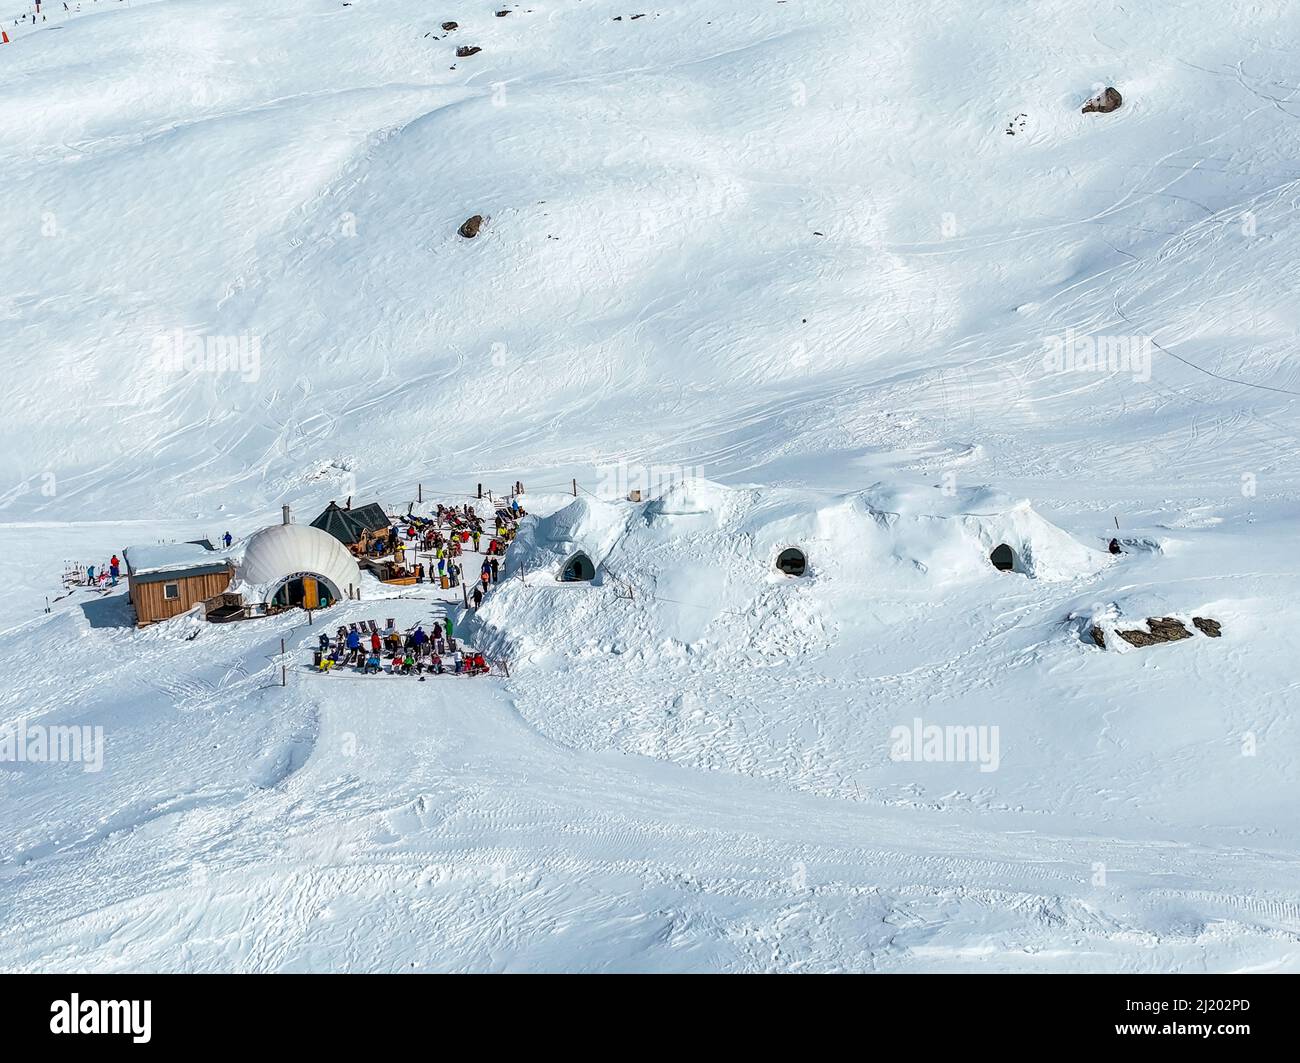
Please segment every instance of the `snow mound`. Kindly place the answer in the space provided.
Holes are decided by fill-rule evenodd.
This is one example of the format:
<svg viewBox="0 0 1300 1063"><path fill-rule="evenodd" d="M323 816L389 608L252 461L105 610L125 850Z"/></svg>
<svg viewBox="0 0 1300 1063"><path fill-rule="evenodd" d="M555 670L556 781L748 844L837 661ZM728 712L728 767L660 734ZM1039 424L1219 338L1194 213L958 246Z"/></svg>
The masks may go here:
<svg viewBox="0 0 1300 1063"><path fill-rule="evenodd" d="M594 583L603 580L602 564L635 512L631 505L580 498L545 518L529 517L523 521L514 545L507 555L507 576L539 572L557 579L568 561L577 553L586 553L596 570Z"/></svg>
<svg viewBox="0 0 1300 1063"><path fill-rule="evenodd" d="M1057 581L1088 578L1107 566L1109 557L1080 543L1035 512L1031 506L984 487L957 492L877 485L857 494L833 495L791 488L731 488L699 479L676 483L660 497L644 503L579 499L550 516L526 518L510 555L506 581L482 608L481 618L525 653L544 647L593 645L616 652L649 652L653 647L769 643L797 633L803 646L821 641L834 620L888 594L941 593L952 585L986 580L990 599L1023 577ZM577 553L587 554L597 574L589 583L561 583L561 574ZM1005 543L1015 558L1013 573L998 573L990 560L991 551ZM806 565L802 576L789 576L776 566L785 551L798 551Z"/></svg>
<svg viewBox="0 0 1300 1063"><path fill-rule="evenodd" d="M898 560L908 560L919 570L936 576L973 577L988 569L990 554L1002 544L1012 550L1013 571L1038 579L1061 581L1094 575L1106 565L1108 556L1081 543L1039 515L1027 500L1016 500L987 486L959 490L891 488L878 484L858 496L859 504L874 524L872 535L874 553L886 551Z"/></svg>

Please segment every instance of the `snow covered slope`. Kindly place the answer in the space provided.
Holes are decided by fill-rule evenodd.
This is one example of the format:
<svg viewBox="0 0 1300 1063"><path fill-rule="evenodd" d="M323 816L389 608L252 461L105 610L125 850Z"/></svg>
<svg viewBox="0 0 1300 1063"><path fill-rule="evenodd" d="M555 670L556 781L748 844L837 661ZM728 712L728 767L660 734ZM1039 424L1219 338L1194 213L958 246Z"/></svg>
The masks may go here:
<svg viewBox="0 0 1300 1063"><path fill-rule="evenodd" d="M1289 346L1296 325L1291 295L1295 127L1288 64L1299 16L1288 3L1191 5L1160 12L1058 1L982 4L672 3L631 22L613 1L540 4L497 19L488 3L438 11L401 0L289 0L263 12L211 0L173 1L93 14L17 39L3 54L1 309L14 403L5 434L40 446L5 447L2 478L11 510L132 517L136 505L205 514L321 495L308 471L338 461L366 492L406 500L416 473L455 489L487 468L561 481L612 458L702 466L712 479L810 479L847 491L870 466L925 452L942 461L978 442L973 482L1080 477L1122 486L1195 478L1207 495L1216 470L1268 472L1263 459L1293 446L1286 395L1220 384L1157 350L1153 374L1043 372L1044 341L1067 331L1149 336L1205 369L1264 385L1300 388ZM221 373L159 370L178 328L184 337L258 340L257 367ZM1113 115L1080 115L1079 105L1102 83L1119 84L1128 103ZM491 219L474 242L454 232L473 213ZM457 61L458 44L484 49Z"/></svg>
<svg viewBox="0 0 1300 1063"><path fill-rule="evenodd" d="M639 10L606 0L522 4L225 0L88 1L0 47L0 352L10 403L0 434L0 550L7 561L0 726L103 725L104 767L0 762L0 966L24 969L1295 969L1300 961L1300 840L1293 811L1300 762L1291 656L1300 615L1297 312L1300 97L1293 70L1300 11L1281 0L1145 5L917 0L672 0ZM510 678L422 684L303 672L312 631L301 616L216 628L184 618L137 633L121 593L55 599L64 559L102 561L123 546L255 532L289 503L304 521L332 498L458 501L480 481L497 490L522 477L535 515L470 632L511 664ZM1107 653L1088 636L1165 616L1218 618L1224 637ZM928 727L977 729L983 756L926 758ZM553 578L579 548L602 565L590 586ZM773 571L782 547L806 549L810 573L796 580ZM1114 114L1080 114L1084 100L1108 84L1125 97ZM426 621L434 604L414 591L382 607ZM1001 541L1016 549L1019 572L995 572L986 556ZM289 686L278 687L280 638L292 646ZM373 617L377 602L338 606L343 619ZM476 213L487 220L474 240L455 230Z"/></svg>

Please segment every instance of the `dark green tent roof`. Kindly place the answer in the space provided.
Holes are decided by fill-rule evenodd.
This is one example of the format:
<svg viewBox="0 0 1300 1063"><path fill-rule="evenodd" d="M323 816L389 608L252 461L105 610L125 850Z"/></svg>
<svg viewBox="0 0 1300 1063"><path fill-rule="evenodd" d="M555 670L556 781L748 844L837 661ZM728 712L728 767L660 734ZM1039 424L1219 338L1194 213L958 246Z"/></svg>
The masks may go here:
<svg viewBox="0 0 1300 1063"><path fill-rule="evenodd" d="M352 545L358 542L366 529L355 521L350 511L346 511L337 506L332 500L326 510L311 522L311 526L329 533L345 545Z"/></svg>
<svg viewBox="0 0 1300 1063"><path fill-rule="evenodd" d="M345 511L349 517L361 527L369 531L377 531L386 529L391 526L389 520L382 506L376 502Z"/></svg>

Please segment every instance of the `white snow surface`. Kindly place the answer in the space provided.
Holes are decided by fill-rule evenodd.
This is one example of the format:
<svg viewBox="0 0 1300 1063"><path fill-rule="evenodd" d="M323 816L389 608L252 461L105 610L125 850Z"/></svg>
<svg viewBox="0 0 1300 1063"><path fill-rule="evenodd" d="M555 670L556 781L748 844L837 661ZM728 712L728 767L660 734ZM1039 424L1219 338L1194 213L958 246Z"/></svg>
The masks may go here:
<svg viewBox="0 0 1300 1063"><path fill-rule="evenodd" d="M223 554L196 543L184 542L180 543L159 543L124 547L121 554L135 573L144 574L222 563L227 559Z"/></svg>
<svg viewBox="0 0 1300 1063"><path fill-rule="evenodd" d="M10 399L0 434L0 634L0 969L97 971L1293 971L1300 970L1300 732L1293 662L1300 614L1297 310L1300 7L1277 0L1178 3L667 0L640 13L609 0L529 4L193 0L83 4L80 14L18 29L0 50L0 352ZM193 613L135 631L125 590L62 589L65 562L103 564L126 544L252 536L290 504L299 530L333 497L427 510L523 479L529 516L477 615L455 593L377 584L328 611L209 626ZM488 678L317 675L308 667L318 634L357 620L429 625L447 615L497 666ZM103 767L9 757L6 736L74 725L104 728ZM997 736L984 758L903 759L898 735L932 727ZM1113 635L1161 617L1218 619L1224 634L1135 649ZM1061 369L1044 356L1062 336L1150 354L1150 363ZM1106 84L1125 95L1115 114L1080 115L1081 103ZM556 579L579 549L600 566L591 584ZM787 546L807 552L804 578L774 571ZM996 572L987 557L1000 542L1016 551L1017 572ZM474 213L487 221L473 241L455 232Z"/></svg>

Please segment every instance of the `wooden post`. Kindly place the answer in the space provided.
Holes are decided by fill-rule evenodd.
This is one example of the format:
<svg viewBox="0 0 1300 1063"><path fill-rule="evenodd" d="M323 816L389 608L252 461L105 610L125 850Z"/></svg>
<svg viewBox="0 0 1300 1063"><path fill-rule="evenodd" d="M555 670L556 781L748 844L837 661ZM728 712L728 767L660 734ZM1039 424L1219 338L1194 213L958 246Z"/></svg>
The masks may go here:
<svg viewBox="0 0 1300 1063"><path fill-rule="evenodd" d="M281 638L280 642L282 661L282 666L281 670L282 674L282 687L287 685L286 667L283 661L283 657L286 651L285 640Z"/></svg>
<svg viewBox="0 0 1300 1063"><path fill-rule="evenodd" d="M460 584L462 589L462 595L465 609L468 609L468 599L465 581L462 579Z"/></svg>
<svg viewBox="0 0 1300 1063"><path fill-rule="evenodd" d="M477 488L477 496L480 501L483 497L483 487L482 483L478 483Z"/></svg>
<svg viewBox="0 0 1300 1063"><path fill-rule="evenodd" d="M576 477L572 481L572 492L574 497L577 498L577 490Z"/></svg>
<svg viewBox="0 0 1300 1063"><path fill-rule="evenodd" d="M422 504L422 484L417 484L417 501Z"/></svg>

